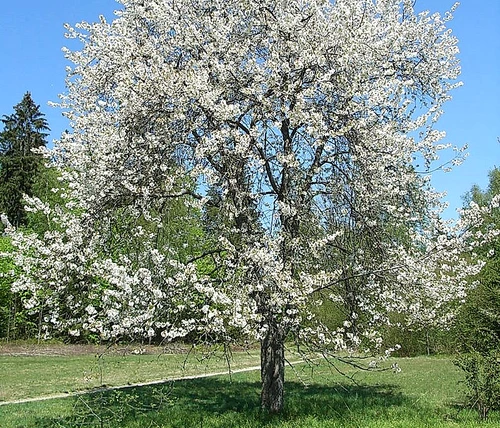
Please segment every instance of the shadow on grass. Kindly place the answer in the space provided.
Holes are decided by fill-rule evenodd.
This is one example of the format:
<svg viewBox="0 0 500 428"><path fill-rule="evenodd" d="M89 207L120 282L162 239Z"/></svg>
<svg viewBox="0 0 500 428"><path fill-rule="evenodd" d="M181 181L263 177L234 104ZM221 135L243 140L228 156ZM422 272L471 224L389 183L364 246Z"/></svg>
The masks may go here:
<svg viewBox="0 0 500 428"><path fill-rule="evenodd" d="M323 426L322 421L328 421L328 426L345 426L349 420L358 426L360 417L382 417L391 408L402 407L408 412L409 401L391 385L367 386L357 386L350 384L338 384L332 385L314 384L307 387L297 382L286 382L286 410L280 415L269 415L259 409L260 383L253 378L247 379L205 378L147 387L133 388L117 391L99 392L74 398L71 416L61 417L38 417L34 426L41 427L214 427L272 427L285 426L289 427L308 426Z"/></svg>

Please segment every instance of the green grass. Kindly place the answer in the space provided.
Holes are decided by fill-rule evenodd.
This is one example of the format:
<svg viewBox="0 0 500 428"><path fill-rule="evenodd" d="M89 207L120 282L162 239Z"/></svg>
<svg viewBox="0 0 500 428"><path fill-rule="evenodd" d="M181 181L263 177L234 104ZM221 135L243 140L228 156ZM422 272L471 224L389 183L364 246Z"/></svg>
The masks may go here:
<svg viewBox="0 0 500 428"><path fill-rule="evenodd" d="M228 376L190 380L152 386L32 403L0 406L0 424L1 428L62 427L124 427L128 428L151 427L275 427L286 428L365 427L369 428L388 427L500 427L500 412L493 412L488 423L480 423L475 412L458 407L463 393L458 385L461 375L448 358L398 358L402 372L356 372L344 366L339 367L353 375L357 385L342 377L326 364L322 363L312 369L304 366L296 366L295 371L287 369L286 412L278 416L267 415L259 410L259 371L234 374L231 381Z"/></svg>
<svg viewBox="0 0 500 428"><path fill-rule="evenodd" d="M10 356L0 355L0 402L91 389L103 386L114 386L145 382L212 372L220 372L227 371L227 361L219 355L208 359L200 353L192 352L188 355L182 354L130 355L109 355L105 354L101 356L91 355L69 356L46 355L34 356ZM235 369L259 364L259 350L252 351L234 353L231 368Z"/></svg>

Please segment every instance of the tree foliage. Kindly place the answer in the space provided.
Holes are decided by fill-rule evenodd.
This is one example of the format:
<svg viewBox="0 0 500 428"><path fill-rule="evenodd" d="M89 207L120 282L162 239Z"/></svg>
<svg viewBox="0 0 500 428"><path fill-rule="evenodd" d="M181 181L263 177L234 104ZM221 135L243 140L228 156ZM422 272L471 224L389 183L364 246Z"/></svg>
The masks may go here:
<svg viewBox="0 0 500 428"><path fill-rule="evenodd" d="M46 305L47 324L75 335L89 330L107 339L128 333L163 336L167 340L190 336L198 340L231 343L244 337L262 341L262 407L274 413L283 408L285 340L294 341L299 348L334 357L338 351L377 353L384 350L380 327L389 322L390 313L401 313L416 321L420 317L447 318L433 311L466 292L466 276L479 268L459 256L475 245L439 219L440 197L429 187L429 176L412 165L417 156L428 169L445 145L439 143L444 134L433 129L459 73L457 41L445 27L452 14L415 14L411 1L386 0L290 1L153 1L125 0L116 20L67 27L68 37L82 40L82 51L66 53L74 65L67 79L68 92L60 103L73 123L73 131L62 136L53 154L69 189L64 210L40 206L32 208L49 212L55 230L42 236L12 233L24 274L14 287L31 291L29 305ZM177 245L165 238L165 205L177 203L209 220L210 246ZM117 216L126 219L129 239L140 237L140 246L129 245L127 252L115 251ZM312 310L323 302L336 308L340 320L329 326Z"/></svg>
<svg viewBox="0 0 500 428"><path fill-rule="evenodd" d="M27 92L20 103L14 106L14 113L10 115L4 115L2 119L3 130L0 134L0 213L4 213L13 225L30 229L34 228L41 233L45 232L49 227L42 213L31 213L24 210L24 197L40 196L45 200L52 198L51 191L42 188L54 187L55 178L49 180L50 175L56 173L45 168L42 153L36 150L45 147L49 128L46 120L38 105L33 101L31 94ZM22 304L22 295L12 293L11 287L18 273L14 266L14 252L7 237L2 236L0 243L0 327L0 337L8 339L22 338L36 334L37 330L37 317L25 309Z"/></svg>
<svg viewBox="0 0 500 428"><path fill-rule="evenodd" d="M470 294L461 309L456 321L457 343L458 353L456 364L466 372L466 382L469 392L471 405L476 408L483 419L487 417L490 410L500 408L500 240L496 238L477 250L486 258L486 265L475 278L477 286ZM500 215L497 211L486 210L489 206L497 204L496 199L500 194L500 170L495 168L489 173L489 184L487 189L483 191L478 186L474 186L465 198L465 203L469 206L474 205L482 209L483 224L473 231L480 235L499 228L500 224Z"/></svg>
<svg viewBox="0 0 500 428"><path fill-rule="evenodd" d="M14 106L14 113L10 115L4 115L2 121L4 128L0 135L0 212L4 212L9 218L11 223L17 226L26 225L26 214L23 207L23 195L32 196L37 175L43 163L42 154L32 151L45 147L49 128L46 119L32 99L31 94L27 92L20 103Z"/></svg>
<svg viewBox="0 0 500 428"><path fill-rule="evenodd" d="M15 267L13 261L9 256L12 252L12 248L10 245L10 240L6 237L1 236L0 239L0 338L6 337L10 337L10 327L12 303L12 295L10 289L15 277Z"/></svg>

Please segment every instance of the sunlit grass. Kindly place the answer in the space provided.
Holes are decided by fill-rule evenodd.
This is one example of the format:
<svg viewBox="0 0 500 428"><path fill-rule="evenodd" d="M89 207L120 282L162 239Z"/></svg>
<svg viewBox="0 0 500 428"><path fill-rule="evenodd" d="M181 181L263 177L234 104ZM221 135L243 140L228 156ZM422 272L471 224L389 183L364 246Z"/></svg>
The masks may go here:
<svg viewBox="0 0 500 428"><path fill-rule="evenodd" d="M220 353L208 358L200 351L192 350L187 354L177 354L121 355L111 354L68 356L47 355L33 356L10 356L0 355L0 402L35 397L93 389L103 386L118 386L207 373L228 371L228 361ZM258 365L259 361L259 350L254 350L234 353L231 362L231 368L235 369Z"/></svg>
<svg viewBox="0 0 500 428"><path fill-rule="evenodd" d="M287 369L286 409L280 416L269 416L259 409L260 384L258 371L234 374L231 379L227 376L188 380L151 386L34 403L0 406L0 420L5 428L21 427L124 427L128 428L159 427L276 427L285 428L366 427L370 428L389 427L500 427L500 412L493 412L488 423L480 423L475 412L461 407L462 391L460 386L461 374L453 365L450 358L419 357L397 359L402 372L361 372L342 365L338 367L353 377L356 383L347 380L324 362L312 367L300 365Z"/></svg>

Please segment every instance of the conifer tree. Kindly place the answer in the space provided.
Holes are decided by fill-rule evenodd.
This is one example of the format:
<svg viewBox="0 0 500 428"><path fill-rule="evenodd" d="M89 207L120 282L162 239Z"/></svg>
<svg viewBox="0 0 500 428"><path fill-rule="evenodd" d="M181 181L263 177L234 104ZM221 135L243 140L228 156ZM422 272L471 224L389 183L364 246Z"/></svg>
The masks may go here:
<svg viewBox="0 0 500 428"><path fill-rule="evenodd" d="M39 106L35 104L30 93L26 92L21 102L14 107L14 113L10 115L4 115L1 120L4 128L0 135L0 211L6 214L14 226L26 225L26 214L23 207L23 194L31 196L36 177L43 162L42 155L32 151L46 145L49 128L47 121Z"/></svg>

